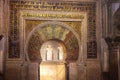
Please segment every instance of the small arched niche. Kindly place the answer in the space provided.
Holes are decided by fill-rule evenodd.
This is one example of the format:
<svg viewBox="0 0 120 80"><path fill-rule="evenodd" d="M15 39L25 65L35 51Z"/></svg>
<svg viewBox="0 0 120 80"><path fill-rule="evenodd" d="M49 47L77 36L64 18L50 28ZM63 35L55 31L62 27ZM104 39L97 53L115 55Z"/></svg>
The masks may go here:
<svg viewBox="0 0 120 80"><path fill-rule="evenodd" d="M40 64L40 70L39 68L40 72L39 70L40 74L40 80L59 80L57 79L62 80L66 80L66 66L64 62L65 62L66 58L66 49L64 43L62 41L53 39L54 40L49 40L43 43L40 49L40 50L42 61Z"/></svg>
<svg viewBox="0 0 120 80"><path fill-rule="evenodd" d="M62 41L53 39L54 40L49 40L43 43L40 49L41 56L42 60L42 62L49 62L47 61L55 62L59 62L63 61L61 62L65 61L66 57L66 50L65 46Z"/></svg>

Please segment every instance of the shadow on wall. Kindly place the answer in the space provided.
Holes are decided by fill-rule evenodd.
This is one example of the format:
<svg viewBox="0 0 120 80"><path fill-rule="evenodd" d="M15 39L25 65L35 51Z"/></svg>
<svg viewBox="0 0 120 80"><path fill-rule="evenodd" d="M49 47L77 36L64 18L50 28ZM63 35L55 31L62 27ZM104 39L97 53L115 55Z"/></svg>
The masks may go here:
<svg viewBox="0 0 120 80"><path fill-rule="evenodd" d="M3 75L4 74L0 73L0 80L3 80Z"/></svg>
<svg viewBox="0 0 120 80"><path fill-rule="evenodd" d="M0 41L3 37L3 35L0 35Z"/></svg>
<svg viewBox="0 0 120 80"><path fill-rule="evenodd" d="M3 80L3 75L4 74L0 73L0 80ZM3 37L3 35L0 35L0 41Z"/></svg>

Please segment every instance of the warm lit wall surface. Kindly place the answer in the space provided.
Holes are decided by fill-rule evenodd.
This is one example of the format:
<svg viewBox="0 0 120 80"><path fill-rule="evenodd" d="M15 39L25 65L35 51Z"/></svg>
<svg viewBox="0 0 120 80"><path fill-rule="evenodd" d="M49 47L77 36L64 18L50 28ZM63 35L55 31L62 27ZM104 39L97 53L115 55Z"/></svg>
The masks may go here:
<svg viewBox="0 0 120 80"><path fill-rule="evenodd" d="M2 73L3 67L2 68L3 64L2 65L3 62L2 61L3 57L2 50L0 50L0 73Z"/></svg>
<svg viewBox="0 0 120 80"><path fill-rule="evenodd" d="M65 69L65 65L64 64L52 63L41 63L40 66L40 80L65 80L66 76Z"/></svg>
<svg viewBox="0 0 120 80"><path fill-rule="evenodd" d="M3 37L0 42L0 73L4 72L3 71L3 55L4 47L4 43L5 39Z"/></svg>

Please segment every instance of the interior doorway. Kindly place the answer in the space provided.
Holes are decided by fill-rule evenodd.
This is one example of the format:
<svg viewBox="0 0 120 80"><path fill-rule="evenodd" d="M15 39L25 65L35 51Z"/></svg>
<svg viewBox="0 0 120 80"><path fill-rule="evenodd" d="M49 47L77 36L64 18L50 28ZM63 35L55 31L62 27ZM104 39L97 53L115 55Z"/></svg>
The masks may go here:
<svg viewBox="0 0 120 80"><path fill-rule="evenodd" d="M41 46L40 53L41 53L42 61L40 64L39 72L40 80L66 80L66 74L67 76L66 69L65 61L66 57L66 49L63 43L61 42L63 41L55 40L50 40L48 41L42 44L44 45Z"/></svg>

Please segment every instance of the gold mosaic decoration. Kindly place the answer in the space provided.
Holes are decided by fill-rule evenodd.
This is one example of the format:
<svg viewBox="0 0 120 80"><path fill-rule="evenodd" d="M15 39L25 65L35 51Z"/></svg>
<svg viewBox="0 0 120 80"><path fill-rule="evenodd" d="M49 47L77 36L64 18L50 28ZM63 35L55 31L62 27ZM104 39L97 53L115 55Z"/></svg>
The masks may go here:
<svg viewBox="0 0 120 80"><path fill-rule="evenodd" d="M34 32L31 38L30 38L28 51L30 60L35 61L35 60L40 58L39 52L42 45L42 43L43 43L49 40L54 39L61 40L64 44L65 42L66 49L67 47L67 53L68 51L67 58L68 56L67 60L72 60L70 59L75 60L77 60L79 52L79 47L77 39L73 33L71 31L64 27L60 25L54 24L49 24L44 26L42 27L41 27L35 31L35 34ZM33 21L30 21L30 25L31 23ZM81 27L81 25L78 26ZM33 56L30 55L34 54L33 55ZM73 53L74 51L74 55Z"/></svg>
<svg viewBox="0 0 120 80"><path fill-rule="evenodd" d="M87 29L88 33L87 38L88 46L91 46L92 44L92 48L88 47L87 57L90 58L97 58L97 52L96 54L97 49L96 38L96 20L95 22L96 16L95 17L96 11L96 3L94 2L88 2L90 3L84 2L73 2L75 3L69 2L63 2L65 1L60 2L38 1L21 1L11 0L10 3L10 20L9 37L9 50L8 58L20 58L20 45L21 41L20 40L20 36L19 36L21 33L20 28L20 15L22 15L21 17L26 17L33 18L31 17L38 18L44 18L48 19L48 20L52 18L53 19L84 19L84 16L80 15L64 14L47 14L49 13L42 14L34 13L36 9L36 11L45 11L43 12L50 11L59 12L59 13L63 12L63 11L67 13L76 12L80 13L81 12L86 12L88 17L87 18L88 25ZM37 46L39 42L40 44L45 40L53 38L61 38L61 40L65 40L67 38L62 36L64 35L64 36L70 32L68 30L68 32L59 27L54 29L53 29L54 27L50 30L51 25L49 25L49 26L41 31L34 34L41 36L35 40L39 40L37 39L42 38L37 44L37 42L32 46L29 47L35 47L35 50L39 50L37 49L41 47L36 48L35 45L36 44ZM38 25L46 21L47 20L28 20L30 21L25 20L25 37L27 37L32 30L34 28ZM61 21L68 25L75 30L78 34L81 39L81 24L80 20L79 22L75 21L77 22ZM73 44L72 39L71 37L67 43L65 44L70 46L69 42L71 42L71 46ZM29 13L25 13L28 11L27 10L34 11L34 12ZM71 52L70 56L71 55L72 55L71 58L75 59ZM35 54L32 57L34 56L34 58L39 55ZM49 35L45 35L46 31L47 31ZM19 12L23 10L25 10L21 13ZM51 33L53 32L57 33L55 34ZM29 22L31 21L32 23ZM60 31L62 30L63 32ZM34 52L37 53L39 52ZM55 31L52 31L53 30ZM59 35L60 34L62 35Z"/></svg>

